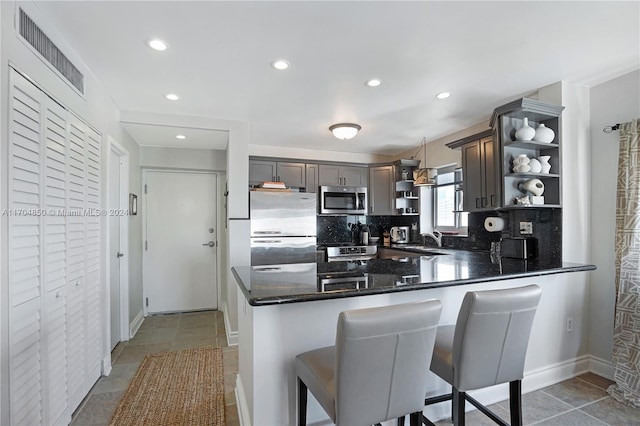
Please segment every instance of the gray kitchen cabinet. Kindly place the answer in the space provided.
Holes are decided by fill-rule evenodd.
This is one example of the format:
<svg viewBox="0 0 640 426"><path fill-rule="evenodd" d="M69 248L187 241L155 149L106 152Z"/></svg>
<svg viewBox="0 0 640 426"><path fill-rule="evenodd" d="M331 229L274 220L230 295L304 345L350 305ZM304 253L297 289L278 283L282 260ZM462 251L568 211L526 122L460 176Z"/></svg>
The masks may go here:
<svg viewBox="0 0 640 426"><path fill-rule="evenodd" d="M395 188L394 167L391 165L369 167L369 183L368 187L369 197L369 215L395 215Z"/></svg>
<svg viewBox="0 0 640 426"><path fill-rule="evenodd" d="M318 164L306 163L306 192L310 192L314 193L318 192L318 185L319 187L318 178Z"/></svg>
<svg viewBox="0 0 640 426"><path fill-rule="evenodd" d="M249 160L249 184L253 186L265 181L276 181L276 168L277 162L273 161L253 160Z"/></svg>
<svg viewBox="0 0 640 426"><path fill-rule="evenodd" d="M477 139L466 142L462 146L463 194L463 211L471 212L501 208L500 185L501 178L494 137L489 130L478 135Z"/></svg>
<svg viewBox="0 0 640 426"><path fill-rule="evenodd" d="M306 164L304 163L271 161L267 160L249 160L249 184L253 186L265 181L282 181L288 186L298 188L306 186Z"/></svg>
<svg viewBox="0 0 640 426"><path fill-rule="evenodd" d="M327 164L321 164L319 167L319 185L348 186L367 186L368 169L365 167Z"/></svg>

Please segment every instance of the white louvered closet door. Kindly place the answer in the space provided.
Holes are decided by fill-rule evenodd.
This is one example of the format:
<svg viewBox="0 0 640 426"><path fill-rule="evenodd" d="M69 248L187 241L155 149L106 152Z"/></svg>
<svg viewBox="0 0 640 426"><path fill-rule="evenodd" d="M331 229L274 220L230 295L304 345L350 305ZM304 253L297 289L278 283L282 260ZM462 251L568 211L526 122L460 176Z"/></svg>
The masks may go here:
<svg viewBox="0 0 640 426"><path fill-rule="evenodd" d="M66 110L48 98L46 98L44 139L45 140L43 200L47 214L44 218L44 242L43 246L44 264L45 324L44 328L46 339L45 343L46 399L46 425L67 425L71 419L68 403L67 374L67 313L66 238L66 220L63 213L66 208L66 118L68 114Z"/></svg>
<svg viewBox="0 0 640 426"><path fill-rule="evenodd" d="M68 371L68 384L70 399L70 406L74 409L80 404L85 394L84 368L86 356L86 334L85 291L86 282L85 277L84 246L85 242L84 217L86 187L85 186L84 124L75 117L70 115L67 124L67 163L68 207L72 212L79 211L84 215L70 215L66 216L67 224L67 245L68 249L67 264L67 271L69 279L68 310L68 320L69 328L67 338L68 359L70 367Z"/></svg>
<svg viewBox="0 0 640 426"><path fill-rule="evenodd" d="M69 424L72 414L101 374L102 332L100 286L100 215L86 215L100 210L100 135L12 69L10 73L9 174L9 286L10 424L47 425Z"/></svg>
<svg viewBox="0 0 640 426"><path fill-rule="evenodd" d="M8 206L10 213L8 218L9 246L9 346L10 414L12 424L34 425L43 423L43 371L42 354L43 350L42 331L43 322L42 315L42 228L41 217L36 214L42 203L42 175L41 168L43 97L40 91L15 72L10 73L9 121L9 179ZM29 210L35 214L28 215Z"/></svg>

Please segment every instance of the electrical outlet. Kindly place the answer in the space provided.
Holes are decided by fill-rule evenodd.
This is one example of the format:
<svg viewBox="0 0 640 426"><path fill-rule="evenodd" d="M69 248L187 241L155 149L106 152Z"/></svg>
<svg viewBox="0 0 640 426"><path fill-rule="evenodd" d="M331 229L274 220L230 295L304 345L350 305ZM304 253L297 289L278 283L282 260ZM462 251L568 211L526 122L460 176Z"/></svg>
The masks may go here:
<svg viewBox="0 0 640 426"><path fill-rule="evenodd" d="M569 332L573 331L573 318L571 317L567 317L566 324L566 331Z"/></svg>
<svg viewBox="0 0 640 426"><path fill-rule="evenodd" d="M520 234L525 234L529 235L533 234L533 229L532 222L520 222Z"/></svg>

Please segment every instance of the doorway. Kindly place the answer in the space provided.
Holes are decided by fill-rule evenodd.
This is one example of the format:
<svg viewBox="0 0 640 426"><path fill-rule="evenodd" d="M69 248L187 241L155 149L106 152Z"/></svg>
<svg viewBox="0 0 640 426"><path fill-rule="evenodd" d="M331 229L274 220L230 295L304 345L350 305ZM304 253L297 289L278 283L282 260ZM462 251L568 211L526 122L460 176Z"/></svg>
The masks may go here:
<svg viewBox="0 0 640 426"><path fill-rule="evenodd" d="M129 257L128 248L129 244L128 231L128 216L125 214L128 210L129 166L129 153L113 138L109 137L109 150L107 178L107 232L108 257L107 280L109 287L110 320L109 349L113 350L119 341L128 341L130 336L129 329L129 302L128 261Z"/></svg>
<svg viewBox="0 0 640 426"><path fill-rule="evenodd" d="M208 172L148 170L144 174L144 219L143 280L145 314L207 310L218 310L217 253L217 174Z"/></svg>

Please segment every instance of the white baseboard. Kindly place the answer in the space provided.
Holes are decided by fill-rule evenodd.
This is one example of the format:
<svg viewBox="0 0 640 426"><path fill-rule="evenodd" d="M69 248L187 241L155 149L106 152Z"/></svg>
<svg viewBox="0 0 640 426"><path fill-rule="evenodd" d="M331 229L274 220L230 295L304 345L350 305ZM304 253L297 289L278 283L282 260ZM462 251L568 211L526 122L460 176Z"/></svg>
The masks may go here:
<svg viewBox="0 0 640 426"><path fill-rule="evenodd" d="M130 335L129 339L133 338L139 329L144 319L144 314L143 310L140 310L130 325Z"/></svg>
<svg viewBox="0 0 640 426"><path fill-rule="evenodd" d="M608 379L613 380L614 375L615 367L611 361L600 358L593 356L589 356L589 371Z"/></svg>
<svg viewBox="0 0 640 426"><path fill-rule="evenodd" d="M227 341L228 346L237 346L239 343L239 331L231 331L230 320L228 316L228 311L227 307L226 302L222 302L221 307L223 314L224 321L225 325L225 329Z"/></svg>
<svg viewBox="0 0 640 426"><path fill-rule="evenodd" d="M239 374L238 373L236 380L235 395L236 399L236 403L238 411L239 422L240 426L251 426L250 415L243 384Z"/></svg>
<svg viewBox="0 0 640 426"><path fill-rule="evenodd" d="M112 369L111 354L110 352L103 358L102 365L102 375L105 376L109 376Z"/></svg>

